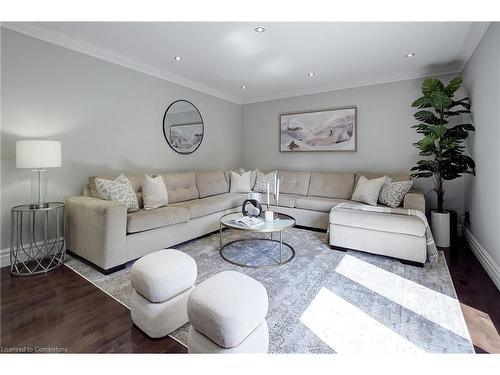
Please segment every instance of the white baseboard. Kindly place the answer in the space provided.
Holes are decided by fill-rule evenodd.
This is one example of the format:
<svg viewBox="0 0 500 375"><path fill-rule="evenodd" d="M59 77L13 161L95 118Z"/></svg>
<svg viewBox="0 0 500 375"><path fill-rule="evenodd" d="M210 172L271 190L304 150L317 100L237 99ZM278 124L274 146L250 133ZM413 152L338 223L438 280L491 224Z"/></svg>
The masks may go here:
<svg viewBox="0 0 500 375"><path fill-rule="evenodd" d="M10 248L0 249L0 267L10 266Z"/></svg>
<svg viewBox="0 0 500 375"><path fill-rule="evenodd" d="M469 228L464 227L465 237L469 246L475 255L497 287L500 291L500 268L499 266L486 250L473 235Z"/></svg>

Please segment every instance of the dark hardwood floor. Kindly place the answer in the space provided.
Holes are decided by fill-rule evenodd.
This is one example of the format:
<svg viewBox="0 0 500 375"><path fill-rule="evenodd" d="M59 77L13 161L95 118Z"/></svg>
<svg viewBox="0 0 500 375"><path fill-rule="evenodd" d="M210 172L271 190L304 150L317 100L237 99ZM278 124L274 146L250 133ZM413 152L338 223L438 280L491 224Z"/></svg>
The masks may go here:
<svg viewBox="0 0 500 375"><path fill-rule="evenodd" d="M169 337L162 339L151 339L131 323L129 310L124 306L67 267L63 266L45 275L26 277L15 277L10 275L9 268L5 267L0 270L1 293L0 352L11 352L16 350L28 352L108 353L130 353L134 352L151 353L187 353L185 347Z"/></svg>
<svg viewBox="0 0 500 375"><path fill-rule="evenodd" d="M111 297L68 268L63 266L43 276L25 277L14 277L10 275L8 267L0 270L1 295L0 306L0 352L7 352L15 348L28 351L83 353L120 353L142 352L147 353L186 353L185 347L169 337L162 339L151 339L131 323L129 310ZM450 249L445 251L451 274L470 334L477 352L500 353L500 293L464 241L460 240Z"/></svg>
<svg viewBox="0 0 500 375"><path fill-rule="evenodd" d="M459 238L451 248L444 251L458 298L460 302L466 323L477 353L500 353L500 292L489 276L481 265L471 249L467 245L464 239Z"/></svg>

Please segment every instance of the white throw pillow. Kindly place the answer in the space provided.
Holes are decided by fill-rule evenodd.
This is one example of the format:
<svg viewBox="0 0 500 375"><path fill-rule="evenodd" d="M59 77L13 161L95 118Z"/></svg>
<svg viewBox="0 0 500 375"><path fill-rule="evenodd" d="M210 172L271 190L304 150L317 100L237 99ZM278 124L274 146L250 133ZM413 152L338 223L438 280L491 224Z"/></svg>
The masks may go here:
<svg viewBox="0 0 500 375"><path fill-rule="evenodd" d="M230 193L247 193L251 191L250 181L251 173L250 171L242 173L241 175L230 170L231 178Z"/></svg>
<svg viewBox="0 0 500 375"><path fill-rule="evenodd" d="M405 196L411 188L413 182L412 180L406 181L400 181L396 182L389 178L389 180L385 182L380 192L379 199L380 203L390 207L395 208L400 206Z"/></svg>
<svg viewBox="0 0 500 375"><path fill-rule="evenodd" d="M250 189L253 190L255 186L258 169L250 170L246 171L245 169L241 168L240 167L239 172L240 175L246 172L250 172Z"/></svg>
<svg viewBox="0 0 500 375"><path fill-rule="evenodd" d="M269 182L269 188L271 193L274 193L275 189L275 176L277 175L277 171L269 172L271 173L265 174L259 170L257 170L256 180L255 185L253 189L256 192L267 193L267 185Z"/></svg>
<svg viewBox="0 0 500 375"><path fill-rule="evenodd" d="M138 211L139 209L138 199L131 183L123 173L114 180L110 180L99 178L95 178L95 183L98 194L103 199L119 203L123 205L127 208L127 212L131 212Z"/></svg>
<svg viewBox="0 0 500 375"><path fill-rule="evenodd" d="M376 207L380 192L385 182L389 179L388 175L383 177L369 180L366 177L362 176L359 179L352 197L352 200L368 204Z"/></svg>
<svg viewBox="0 0 500 375"><path fill-rule="evenodd" d="M145 176L142 187L143 205L144 209L146 210L158 208L164 206L168 205L168 195L166 186L161 175L152 176L146 175Z"/></svg>

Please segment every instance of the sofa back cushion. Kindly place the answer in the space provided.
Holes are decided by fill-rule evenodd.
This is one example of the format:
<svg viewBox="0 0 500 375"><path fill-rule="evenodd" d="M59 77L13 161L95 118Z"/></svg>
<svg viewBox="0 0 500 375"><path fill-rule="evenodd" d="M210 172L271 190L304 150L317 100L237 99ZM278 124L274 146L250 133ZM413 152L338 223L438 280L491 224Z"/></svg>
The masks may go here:
<svg viewBox="0 0 500 375"><path fill-rule="evenodd" d="M199 198L199 193L196 184L196 176L194 172L189 172L185 173L169 173L161 174L167 188L169 203L172 203L185 201Z"/></svg>
<svg viewBox="0 0 500 375"><path fill-rule="evenodd" d="M229 185L224 173L221 169L217 171L196 172L196 185L199 192L199 197L202 198L209 196L221 194L229 192Z"/></svg>
<svg viewBox="0 0 500 375"><path fill-rule="evenodd" d="M280 193L291 194L295 194L300 195L307 196L310 181L311 173L307 171L297 171L279 170L278 175L280 182Z"/></svg>
<svg viewBox="0 0 500 375"><path fill-rule="evenodd" d="M409 175L404 173L394 173L374 172L356 172L355 185L356 186L358 181L361 176L365 176L369 180L382 177L386 175L390 177L392 180L397 182L400 181L407 181L411 179Z"/></svg>
<svg viewBox="0 0 500 375"><path fill-rule="evenodd" d="M350 199L353 191L355 175L354 173L342 172L311 172L310 183L308 194L310 196L326 197L340 199Z"/></svg>

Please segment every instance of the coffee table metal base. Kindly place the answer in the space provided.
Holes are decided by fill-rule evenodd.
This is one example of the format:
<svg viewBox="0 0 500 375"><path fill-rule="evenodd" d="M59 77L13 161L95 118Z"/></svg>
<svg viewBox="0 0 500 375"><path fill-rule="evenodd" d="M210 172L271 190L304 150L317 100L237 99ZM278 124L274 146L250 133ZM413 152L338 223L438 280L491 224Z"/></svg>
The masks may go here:
<svg viewBox="0 0 500 375"><path fill-rule="evenodd" d="M295 251L293 247L289 244L282 241L282 232L280 232L280 240L275 240L267 238L249 238L234 240L223 245L222 234L222 226L220 229L220 244L219 251L222 258L228 262L235 265L243 267L259 269L264 268L274 267L281 266L291 261L295 256ZM256 266L251 264L241 263L234 261L230 259L224 255L224 249L228 246L235 243L241 242L245 242L248 241L259 241L274 242L279 243L279 261L276 261L270 264L260 265ZM283 254L282 250L283 246L288 247L291 251L291 255L283 260Z"/></svg>

